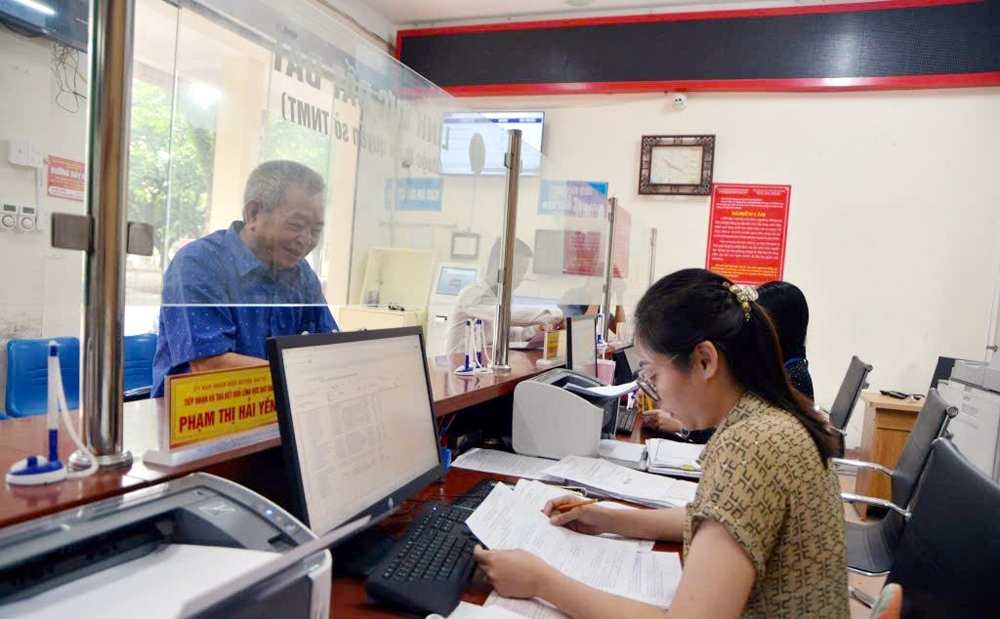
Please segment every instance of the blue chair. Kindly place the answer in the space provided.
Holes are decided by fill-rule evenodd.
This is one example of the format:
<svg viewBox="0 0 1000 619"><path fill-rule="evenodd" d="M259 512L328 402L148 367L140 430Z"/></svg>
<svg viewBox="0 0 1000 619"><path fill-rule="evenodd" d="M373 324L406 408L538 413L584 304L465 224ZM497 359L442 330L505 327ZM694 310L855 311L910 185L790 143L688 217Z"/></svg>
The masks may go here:
<svg viewBox="0 0 1000 619"><path fill-rule="evenodd" d="M156 347L157 338L156 334L141 334L141 335L124 336L124 348L123 352L124 366L123 388L125 401L130 401L148 398L151 392L153 363Z"/></svg>
<svg viewBox="0 0 1000 619"><path fill-rule="evenodd" d="M79 408L80 359L80 347L78 337L60 337L47 339L27 340L9 340L7 349L6 413L13 417L24 417L46 413L48 406L48 372L47 368L48 346L50 339L60 343L59 355L63 382L68 406L71 410Z"/></svg>

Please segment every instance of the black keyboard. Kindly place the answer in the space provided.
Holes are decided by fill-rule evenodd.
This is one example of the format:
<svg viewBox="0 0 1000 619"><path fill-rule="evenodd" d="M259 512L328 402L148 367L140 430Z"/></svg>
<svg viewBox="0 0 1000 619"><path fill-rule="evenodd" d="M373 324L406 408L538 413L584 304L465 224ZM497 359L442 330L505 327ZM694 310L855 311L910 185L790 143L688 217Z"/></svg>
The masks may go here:
<svg viewBox="0 0 1000 619"><path fill-rule="evenodd" d="M615 428L616 433L627 433L631 434L633 430L636 418L638 407L633 407L629 408L625 407L620 407L618 413Z"/></svg>
<svg viewBox="0 0 1000 619"><path fill-rule="evenodd" d="M464 522L474 508L431 502L424 506L420 513L386 556L374 569L366 582L366 591L369 596L379 602L422 617L434 613L447 617L458 604L475 567L472 552L476 540Z"/></svg>
<svg viewBox="0 0 1000 619"><path fill-rule="evenodd" d="M452 506L465 508L474 510L479 506L492 491L500 481L495 479L483 479L478 482L451 503Z"/></svg>

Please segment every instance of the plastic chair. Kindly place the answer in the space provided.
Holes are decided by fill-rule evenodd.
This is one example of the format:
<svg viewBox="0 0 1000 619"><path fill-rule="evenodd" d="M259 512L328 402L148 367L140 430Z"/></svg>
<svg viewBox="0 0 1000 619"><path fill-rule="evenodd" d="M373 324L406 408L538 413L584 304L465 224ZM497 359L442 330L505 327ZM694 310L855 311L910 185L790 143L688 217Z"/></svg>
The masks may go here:
<svg viewBox="0 0 1000 619"><path fill-rule="evenodd" d="M909 507L920 479L925 469L933 442L940 437L946 435L948 423L958 412L957 408L946 403L936 389L931 389L923 404L895 469L891 470L879 464L833 458L836 465L873 470L889 476L891 480L891 501L848 493L841 494L846 502L859 502L878 507L888 508L889 512L881 520L870 523L845 522L845 527L848 555L848 569L854 572L871 576L884 574L888 572L892 564L895 551L909 515Z"/></svg>
<svg viewBox="0 0 1000 619"><path fill-rule="evenodd" d="M932 444L925 472L920 483L909 522L898 545L886 583L898 583L903 590L901 618L908 619L947 617L951 619L993 617L1000 606L1000 589L996 585L996 566L1000 564L1000 531L995 518L1000 512L1000 486L967 460L950 440L938 439ZM865 604L865 596L855 596Z"/></svg>
<svg viewBox="0 0 1000 619"><path fill-rule="evenodd" d="M130 401L149 398L152 387L152 371L157 339L156 334L141 334L141 335L124 336L123 363L124 367L123 386L125 401Z"/></svg>
<svg viewBox="0 0 1000 619"><path fill-rule="evenodd" d="M31 340L10 340L7 345L6 413L13 417L24 417L46 413L48 408L48 344L52 339L60 344L59 354L63 383L69 408L75 409L79 408L80 348L78 337L60 337L54 338Z"/></svg>
<svg viewBox="0 0 1000 619"><path fill-rule="evenodd" d="M872 366L860 360L857 356L853 356L835 399L829 410L830 424L841 434L840 441L839 455L843 457L847 424L863 389L868 386L867 377L872 370Z"/></svg>

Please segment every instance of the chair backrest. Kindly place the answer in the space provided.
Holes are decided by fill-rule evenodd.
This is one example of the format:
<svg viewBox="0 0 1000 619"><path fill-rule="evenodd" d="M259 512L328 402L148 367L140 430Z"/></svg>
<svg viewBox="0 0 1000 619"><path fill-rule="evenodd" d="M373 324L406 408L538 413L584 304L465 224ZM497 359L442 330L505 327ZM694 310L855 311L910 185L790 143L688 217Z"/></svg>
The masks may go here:
<svg viewBox="0 0 1000 619"><path fill-rule="evenodd" d="M867 385L866 378L872 370L872 366L860 360L857 356L853 356L835 399L829 410L830 414L830 422L836 429L844 431L854 408L862 391Z"/></svg>
<svg viewBox="0 0 1000 619"><path fill-rule="evenodd" d="M925 468L933 442L944 434L949 422L958 412L957 408L947 404L936 389L931 388L918 414L912 429L894 470L891 481L891 490L892 502L906 509L914 497L914 491Z"/></svg>
<svg viewBox="0 0 1000 619"><path fill-rule="evenodd" d="M13 417L22 417L47 413L48 406L48 342L54 340L60 344L59 355L63 384L69 409L79 408L80 352L79 340L75 337L59 337L57 338L30 340L9 340L7 349L6 413Z"/></svg>
<svg viewBox="0 0 1000 619"><path fill-rule="evenodd" d="M123 363L124 367L123 388L126 394L152 387L153 380L152 375L153 361L156 349L157 338L156 334L141 334L124 337Z"/></svg>
<svg viewBox="0 0 1000 619"><path fill-rule="evenodd" d="M962 456L951 440L937 439L932 446L927 467L921 482L910 520L897 548L887 582L899 583L903 589L903 608L901 616L906 619L946 617L950 619L980 618L995 615L1000 607L1000 589L996 583L997 567L1000 563L1000 530L995 519L1000 512L1000 486Z"/></svg>

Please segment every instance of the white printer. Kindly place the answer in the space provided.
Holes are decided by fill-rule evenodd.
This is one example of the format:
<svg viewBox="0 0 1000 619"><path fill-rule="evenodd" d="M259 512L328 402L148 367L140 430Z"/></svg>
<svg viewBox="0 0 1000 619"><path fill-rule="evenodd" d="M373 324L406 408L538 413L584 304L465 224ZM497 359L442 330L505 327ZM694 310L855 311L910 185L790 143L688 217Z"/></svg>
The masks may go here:
<svg viewBox="0 0 1000 619"><path fill-rule="evenodd" d="M608 386L603 381L576 371L558 368L521 382L515 388L513 402L512 433L512 447L517 454L557 459L572 455L590 457L598 457L598 448L602 433L612 435L620 396L604 397L573 391L572 386L586 388Z"/></svg>
<svg viewBox="0 0 1000 619"><path fill-rule="evenodd" d="M329 614L332 562L329 551L315 543L316 536L295 518L269 500L233 482L203 473L196 474L0 530L0 616L61 616L76 608L82 616L100 610L100 616L150 616L247 617L281 616L285 619L325 617ZM185 596L215 597L234 581L213 570L198 583L204 591L196 592L188 585L199 565L169 560L181 548L227 556L229 561L238 553L237 564L245 556L272 573L255 583L247 565L236 565L241 592L192 614L164 608L159 602L165 595L169 601L188 609Z"/></svg>

